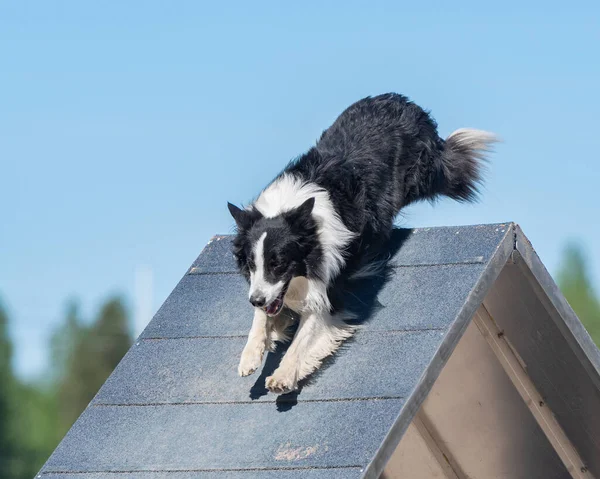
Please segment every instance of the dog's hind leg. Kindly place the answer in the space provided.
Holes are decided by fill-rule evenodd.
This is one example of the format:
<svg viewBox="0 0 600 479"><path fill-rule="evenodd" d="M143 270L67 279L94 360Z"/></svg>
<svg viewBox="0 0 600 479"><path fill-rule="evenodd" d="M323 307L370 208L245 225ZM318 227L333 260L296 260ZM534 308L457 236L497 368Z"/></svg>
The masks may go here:
<svg viewBox="0 0 600 479"><path fill-rule="evenodd" d="M327 313L303 313L301 317L299 327L289 348L276 371L266 379L266 387L274 393L283 394L297 389L299 381L305 378L320 366L324 358L336 351L343 340L353 335L353 328L347 325L341 320Z"/></svg>
<svg viewBox="0 0 600 479"><path fill-rule="evenodd" d="M238 372L240 376L248 376L261 366L264 352L267 347L270 346L269 333L270 327L268 323L268 318L264 310L255 307L253 322L249 333L247 342L242 353L240 362L238 368Z"/></svg>

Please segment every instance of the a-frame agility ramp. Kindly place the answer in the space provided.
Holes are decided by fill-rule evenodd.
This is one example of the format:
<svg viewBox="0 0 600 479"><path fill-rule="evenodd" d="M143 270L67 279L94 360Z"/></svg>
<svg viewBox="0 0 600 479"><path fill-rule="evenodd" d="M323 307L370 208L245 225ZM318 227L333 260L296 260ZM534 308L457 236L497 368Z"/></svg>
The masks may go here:
<svg viewBox="0 0 600 479"><path fill-rule="evenodd" d="M252 315L245 282L236 272L227 235L214 238L197 259L110 378L49 459L38 477L45 479L193 479L233 479L462 478L600 478L600 354L518 226L510 223L479 226L397 230L402 243L391 259L392 277L376 291L378 305L353 339L299 393L279 397L265 392L263 379L276 367L277 355L268 356L263 372L241 379L236 370Z"/></svg>

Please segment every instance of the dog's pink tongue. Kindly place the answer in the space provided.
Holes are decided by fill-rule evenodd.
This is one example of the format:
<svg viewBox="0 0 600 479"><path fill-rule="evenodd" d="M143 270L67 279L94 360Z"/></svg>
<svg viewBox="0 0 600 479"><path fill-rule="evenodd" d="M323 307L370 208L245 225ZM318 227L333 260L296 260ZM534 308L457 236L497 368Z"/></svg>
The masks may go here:
<svg viewBox="0 0 600 479"><path fill-rule="evenodd" d="M275 300L267 307L267 311L266 309L267 314L272 315L276 313L279 307L279 300Z"/></svg>

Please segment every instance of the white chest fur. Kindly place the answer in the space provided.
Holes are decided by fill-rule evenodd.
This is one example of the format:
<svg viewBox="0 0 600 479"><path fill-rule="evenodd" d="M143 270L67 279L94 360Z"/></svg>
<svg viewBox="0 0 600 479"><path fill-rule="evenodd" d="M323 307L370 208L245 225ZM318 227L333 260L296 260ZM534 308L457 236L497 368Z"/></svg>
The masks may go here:
<svg viewBox="0 0 600 479"><path fill-rule="evenodd" d="M284 299L285 305L296 312L300 312L304 308L308 294L309 286L307 278L303 277L294 277L291 281Z"/></svg>

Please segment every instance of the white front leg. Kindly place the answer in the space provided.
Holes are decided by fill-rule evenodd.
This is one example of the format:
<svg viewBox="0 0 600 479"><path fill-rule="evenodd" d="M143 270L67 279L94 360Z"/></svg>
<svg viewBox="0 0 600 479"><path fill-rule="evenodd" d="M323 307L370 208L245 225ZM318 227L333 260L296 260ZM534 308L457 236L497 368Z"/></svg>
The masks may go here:
<svg viewBox="0 0 600 479"><path fill-rule="evenodd" d="M342 341L353 334L353 329L337 318L332 316L327 312L318 313L302 313L298 329L290 346L273 375L266 379L266 387L274 393L283 394L297 389L299 381L306 377L320 366L323 359L336 351Z"/></svg>
<svg viewBox="0 0 600 479"><path fill-rule="evenodd" d="M269 338L268 319L266 312L259 308L255 308L253 321L247 342L242 353L238 369L239 376L247 376L251 374L260 367L265 349L268 345Z"/></svg>

